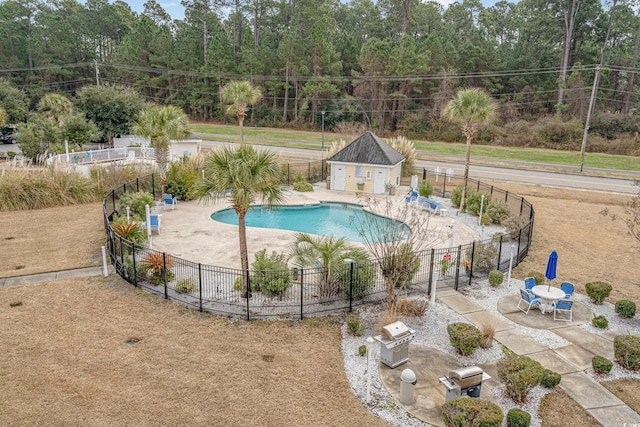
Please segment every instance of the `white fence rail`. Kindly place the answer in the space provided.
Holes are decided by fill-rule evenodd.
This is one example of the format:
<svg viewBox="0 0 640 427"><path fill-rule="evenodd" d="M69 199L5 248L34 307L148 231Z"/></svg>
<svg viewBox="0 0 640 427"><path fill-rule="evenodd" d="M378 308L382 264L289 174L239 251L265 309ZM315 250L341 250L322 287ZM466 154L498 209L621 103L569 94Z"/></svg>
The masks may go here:
<svg viewBox="0 0 640 427"><path fill-rule="evenodd" d="M53 156L47 159L46 164L49 166L64 167L76 165L83 165L106 162L120 161L153 160L155 157L154 148L136 147L123 147L121 148L114 148L98 150L92 150L80 152L73 152L66 154L61 154Z"/></svg>

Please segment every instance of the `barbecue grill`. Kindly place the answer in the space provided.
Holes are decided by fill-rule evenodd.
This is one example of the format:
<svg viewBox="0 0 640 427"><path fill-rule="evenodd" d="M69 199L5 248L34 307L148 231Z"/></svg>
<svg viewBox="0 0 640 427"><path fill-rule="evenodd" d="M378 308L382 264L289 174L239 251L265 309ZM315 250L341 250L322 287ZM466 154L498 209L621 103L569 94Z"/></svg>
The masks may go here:
<svg viewBox="0 0 640 427"><path fill-rule="evenodd" d="M382 334L374 337L380 344L380 361L392 369L408 361L409 342L415 337L416 331L409 328L402 322L398 321L385 326L383 328Z"/></svg>
<svg viewBox="0 0 640 427"><path fill-rule="evenodd" d="M491 378L481 368L474 366L450 370L448 377L444 377L439 379L445 386L447 390L446 395L446 401L460 397L465 395L469 397L480 397L482 382Z"/></svg>

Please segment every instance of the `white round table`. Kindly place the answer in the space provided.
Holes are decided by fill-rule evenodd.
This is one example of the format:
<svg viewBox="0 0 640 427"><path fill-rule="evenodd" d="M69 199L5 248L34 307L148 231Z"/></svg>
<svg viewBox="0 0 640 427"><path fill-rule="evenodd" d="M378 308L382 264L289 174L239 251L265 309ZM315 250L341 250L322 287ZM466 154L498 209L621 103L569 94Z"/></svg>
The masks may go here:
<svg viewBox="0 0 640 427"><path fill-rule="evenodd" d="M553 311L553 305L560 299L565 297L565 292L558 288L552 286L544 285L537 285L532 288L531 291L534 295L540 299L540 310L544 313L549 311Z"/></svg>

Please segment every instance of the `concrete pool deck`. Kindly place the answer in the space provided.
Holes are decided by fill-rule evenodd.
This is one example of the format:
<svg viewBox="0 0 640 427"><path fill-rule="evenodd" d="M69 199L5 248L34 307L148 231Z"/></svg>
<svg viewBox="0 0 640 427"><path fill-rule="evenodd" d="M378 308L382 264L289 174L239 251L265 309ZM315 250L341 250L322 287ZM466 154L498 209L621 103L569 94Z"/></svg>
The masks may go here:
<svg viewBox="0 0 640 427"><path fill-rule="evenodd" d="M162 211L160 234L154 234L152 238L152 248L192 262L232 268L240 268L239 246L237 226L214 221L210 217L213 212L230 207L227 199L207 203L197 200L186 202L179 201L174 210L166 207ZM249 262L253 262L255 252L265 248L269 251L287 252L293 242L293 231L247 227L247 239L249 255ZM314 185L314 192L298 192L291 189L286 189L284 205L314 204L323 201L331 201L363 204L362 198L353 192L327 190L324 184ZM418 210L418 215L422 215L433 233L434 238L433 247L438 248L448 247L449 241L449 226L457 211L449 209L446 216L434 215L425 210ZM454 246L471 242L479 238L478 233L458 220L454 229ZM404 195L409 192L409 187L399 187L395 196L376 195L377 200L384 200L388 197L396 204L404 203Z"/></svg>

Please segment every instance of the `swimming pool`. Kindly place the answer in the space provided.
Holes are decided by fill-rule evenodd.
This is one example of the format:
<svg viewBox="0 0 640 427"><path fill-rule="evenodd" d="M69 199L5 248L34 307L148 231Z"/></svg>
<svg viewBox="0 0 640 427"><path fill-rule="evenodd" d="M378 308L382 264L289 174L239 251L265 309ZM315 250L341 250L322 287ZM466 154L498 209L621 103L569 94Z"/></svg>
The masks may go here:
<svg viewBox="0 0 640 427"><path fill-rule="evenodd" d="M269 209L260 205L251 207L246 216L246 226L251 227L279 229L302 232L330 237L339 238L354 242L363 242L363 237L358 233L363 225L375 224L380 227L400 227L400 231L408 234L410 230L408 226L400 221L377 215L364 210L361 205L333 202L322 202L317 204L307 205L280 206ZM231 207L211 214L211 219L227 224L238 225L237 214ZM372 236L368 239L373 241L376 236ZM393 235L401 235L399 232Z"/></svg>

